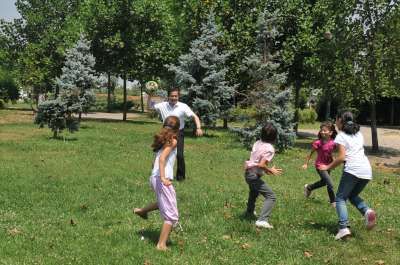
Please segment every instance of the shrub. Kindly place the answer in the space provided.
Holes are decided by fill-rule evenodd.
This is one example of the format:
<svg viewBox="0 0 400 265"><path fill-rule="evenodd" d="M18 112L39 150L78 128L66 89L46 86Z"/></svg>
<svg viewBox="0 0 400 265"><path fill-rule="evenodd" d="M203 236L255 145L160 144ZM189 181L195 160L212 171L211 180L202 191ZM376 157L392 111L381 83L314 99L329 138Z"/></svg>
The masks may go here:
<svg viewBox="0 0 400 265"><path fill-rule="evenodd" d="M246 108L236 107L229 112L228 119L230 122L237 121L246 121L252 119L256 117L256 111L255 107L250 107Z"/></svg>
<svg viewBox="0 0 400 265"><path fill-rule="evenodd" d="M9 73L5 73L5 74L0 72L0 99L4 100L5 102L18 100L19 96L19 91L16 83L13 78Z"/></svg>
<svg viewBox="0 0 400 265"><path fill-rule="evenodd" d="M313 109L299 109L299 122L302 123L314 123L317 119L318 115L316 111Z"/></svg>
<svg viewBox="0 0 400 265"><path fill-rule="evenodd" d="M111 109L114 110L118 110L122 111L124 108L124 103L122 102L113 102L111 105ZM141 104L136 103L133 101L127 101L127 110L134 109L139 109L140 105Z"/></svg>

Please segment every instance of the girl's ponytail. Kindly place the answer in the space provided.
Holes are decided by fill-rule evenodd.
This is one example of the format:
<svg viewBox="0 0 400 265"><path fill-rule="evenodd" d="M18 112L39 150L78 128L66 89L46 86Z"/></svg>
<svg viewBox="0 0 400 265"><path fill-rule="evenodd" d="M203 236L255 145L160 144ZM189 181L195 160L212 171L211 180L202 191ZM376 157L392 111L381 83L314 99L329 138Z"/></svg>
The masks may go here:
<svg viewBox="0 0 400 265"><path fill-rule="evenodd" d="M339 115L338 114L338 118L340 118L342 125L342 131L343 131L347 134L353 135L360 131L360 125L354 122L354 117L352 113L348 111L346 111Z"/></svg>

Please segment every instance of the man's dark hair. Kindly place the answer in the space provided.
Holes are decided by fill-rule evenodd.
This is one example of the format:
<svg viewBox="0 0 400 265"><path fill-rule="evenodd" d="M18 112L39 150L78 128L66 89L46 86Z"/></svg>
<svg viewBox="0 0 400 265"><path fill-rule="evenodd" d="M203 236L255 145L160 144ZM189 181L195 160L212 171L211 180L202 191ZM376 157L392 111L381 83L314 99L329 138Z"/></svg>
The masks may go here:
<svg viewBox="0 0 400 265"><path fill-rule="evenodd" d="M171 93L172 92L177 91L179 95L180 93L180 89L177 87L172 87L170 88L169 88L167 92L169 97Z"/></svg>
<svg viewBox="0 0 400 265"><path fill-rule="evenodd" d="M268 122L262 127L261 132L261 140L262 142L273 143L276 141L277 135L277 131L273 124L269 122Z"/></svg>

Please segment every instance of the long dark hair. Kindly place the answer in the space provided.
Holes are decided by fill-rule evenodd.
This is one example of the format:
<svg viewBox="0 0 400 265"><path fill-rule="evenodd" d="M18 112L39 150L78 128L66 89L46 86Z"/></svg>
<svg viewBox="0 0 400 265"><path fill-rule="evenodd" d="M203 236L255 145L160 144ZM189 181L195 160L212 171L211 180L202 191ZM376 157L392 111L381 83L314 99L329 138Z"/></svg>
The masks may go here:
<svg viewBox="0 0 400 265"><path fill-rule="evenodd" d="M339 118L342 125L342 129L341 130L347 134L351 135L355 135L358 131L359 133L360 128L359 124L355 123L354 120L354 115L349 111L345 111L341 113L338 113L337 118L338 120Z"/></svg>
<svg viewBox="0 0 400 265"><path fill-rule="evenodd" d="M277 131L273 124L269 122L268 122L262 127L261 132L261 141L264 142L269 143L273 143L276 141L277 135Z"/></svg>
<svg viewBox="0 0 400 265"><path fill-rule="evenodd" d="M168 116L165 120L163 126L163 127L160 132L155 135L154 138L153 144L150 146L152 147L154 152L156 152L160 150L165 144L170 145L172 144L173 139L177 139L177 134L179 133L180 121L178 117L174 116Z"/></svg>
<svg viewBox="0 0 400 265"><path fill-rule="evenodd" d="M322 122L320 126L320 130L322 130L323 127L326 127L327 128L332 132L331 139L335 139L335 138L337 134L337 130L336 132L335 126L332 122L328 121L324 121L326 122ZM321 139L322 137L320 131L318 134L318 138Z"/></svg>

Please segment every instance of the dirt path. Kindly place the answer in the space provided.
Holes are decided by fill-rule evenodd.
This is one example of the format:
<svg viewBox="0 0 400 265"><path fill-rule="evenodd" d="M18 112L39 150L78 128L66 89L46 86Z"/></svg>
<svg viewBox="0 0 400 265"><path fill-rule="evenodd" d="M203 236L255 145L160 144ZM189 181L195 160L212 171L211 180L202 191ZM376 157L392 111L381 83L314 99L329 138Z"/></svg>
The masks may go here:
<svg viewBox="0 0 400 265"><path fill-rule="evenodd" d="M392 169L395 171L400 172L400 129L394 129L378 128L378 139L380 150L379 154L371 154L371 128L367 126L361 126L361 131L364 137L366 150L368 156L373 164L374 165L380 168L388 169ZM303 129L299 131L299 135L305 137L316 137L318 132L317 130L307 129Z"/></svg>
<svg viewBox="0 0 400 265"><path fill-rule="evenodd" d="M123 114L121 113L115 113L97 112L93 112L86 114L82 114L82 118L87 119L94 119L113 120L122 120L123 118ZM142 114L132 113L127 113L127 119L130 120L141 117Z"/></svg>

